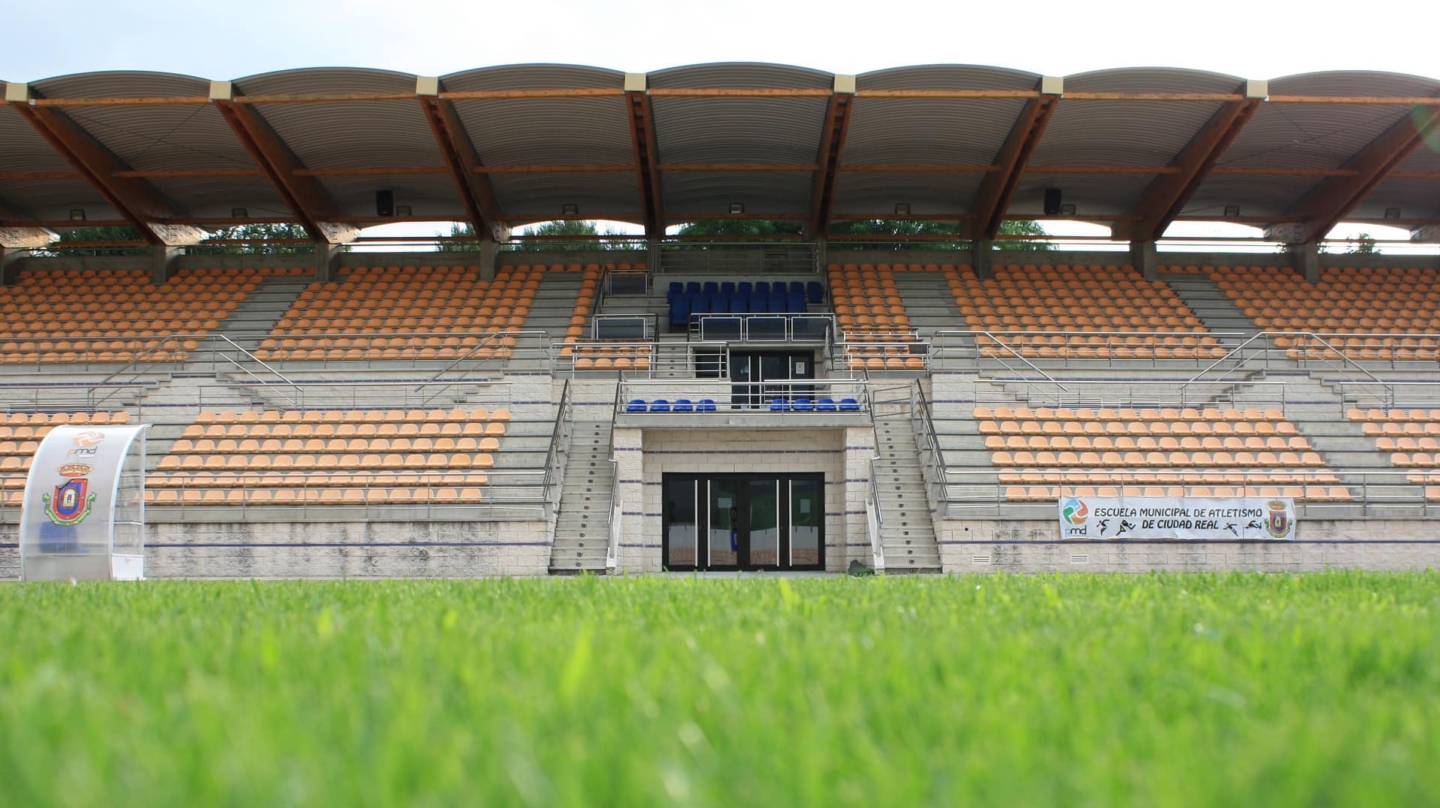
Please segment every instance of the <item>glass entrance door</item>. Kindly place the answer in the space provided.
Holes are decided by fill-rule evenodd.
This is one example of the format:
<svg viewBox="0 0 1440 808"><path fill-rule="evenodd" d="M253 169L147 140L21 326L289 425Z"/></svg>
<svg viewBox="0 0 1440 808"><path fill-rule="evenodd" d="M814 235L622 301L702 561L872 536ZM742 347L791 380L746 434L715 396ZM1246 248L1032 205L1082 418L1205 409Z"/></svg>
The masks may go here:
<svg viewBox="0 0 1440 808"><path fill-rule="evenodd" d="M668 474L663 478L662 547L664 567L671 570L779 570L824 569L824 526L823 475L725 474L708 475Z"/></svg>

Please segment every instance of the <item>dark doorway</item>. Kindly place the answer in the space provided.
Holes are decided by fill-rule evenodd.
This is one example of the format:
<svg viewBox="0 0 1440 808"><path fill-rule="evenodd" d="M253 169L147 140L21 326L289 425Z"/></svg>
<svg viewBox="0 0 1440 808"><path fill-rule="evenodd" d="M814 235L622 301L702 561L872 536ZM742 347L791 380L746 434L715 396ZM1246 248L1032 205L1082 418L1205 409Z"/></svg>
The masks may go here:
<svg viewBox="0 0 1440 808"><path fill-rule="evenodd" d="M666 474L663 479L662 546L664 568L668 570L820 570L824 568L824 482L822 474L775 475L771 474L718 474L712 475Z"/></svg>

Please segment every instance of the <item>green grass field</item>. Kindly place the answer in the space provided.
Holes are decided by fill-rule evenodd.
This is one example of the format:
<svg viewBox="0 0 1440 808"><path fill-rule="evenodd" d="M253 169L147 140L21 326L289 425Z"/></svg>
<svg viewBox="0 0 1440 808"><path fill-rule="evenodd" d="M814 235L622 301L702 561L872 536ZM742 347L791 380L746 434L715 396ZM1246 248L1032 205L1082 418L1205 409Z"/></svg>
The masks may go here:
<svg viewBox="0 0 1440 808"><path fill-rule="evenodd" d="M0 802L28 806L708 805L1341 806L1434 805L1440 800L1440 575L1336 574L1295 576L1094 576L721 580L662 578L452 582L250 583L153 582L140 585L7 585L0 588Z"/></svg>

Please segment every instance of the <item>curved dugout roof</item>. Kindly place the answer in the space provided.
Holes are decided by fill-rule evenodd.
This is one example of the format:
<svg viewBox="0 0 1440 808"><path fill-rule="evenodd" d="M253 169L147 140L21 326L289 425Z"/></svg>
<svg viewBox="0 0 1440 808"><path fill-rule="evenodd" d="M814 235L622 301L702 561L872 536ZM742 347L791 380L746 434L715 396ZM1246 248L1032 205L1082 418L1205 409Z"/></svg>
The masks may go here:
<svg viewBox="0 0 1440 808"><path fill-rule="evenodd" d="M288 70L221 82L170 74L119 71L64 76L8 86L0 120L0 239L29 228L70 226L81 211L86 223L130 223L155 242L185 243L216 227L248 221L296 221L331 241L348 239L359 227L396 220L469 220L486 229L560 217L642 222L653 234L674 221L734 217L796 220L816 235L849 218L918 218L957 222L968 236L987 237L1007 218L1062 218L1110 224L1119 238L1156 239L1177 219L1227 220L1274 227L1277 238L1314 241L1342 219L1410 226L1426 236L1440 226L1440 80L1374 72L1316 73L1256 82L1217 73L1163 68L1121 68L1055 79L1004 68L955 65L900 67L850 77L774 64L713 64L672 68L638 76L595 67L539 64L481 68L434 78L352 67ZM1059 189L1063 211L1046 213L1046 189ZM377 210L377 195L388 190L396 209L390 216Z"/></svg>

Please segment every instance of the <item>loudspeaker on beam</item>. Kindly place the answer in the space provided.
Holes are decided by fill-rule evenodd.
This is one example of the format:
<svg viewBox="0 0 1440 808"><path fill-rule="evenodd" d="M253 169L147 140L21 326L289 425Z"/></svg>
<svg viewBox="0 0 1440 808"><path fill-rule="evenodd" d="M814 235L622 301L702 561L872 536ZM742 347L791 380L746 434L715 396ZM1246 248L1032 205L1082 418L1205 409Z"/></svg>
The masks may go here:
<svg viewBox="0 0 1440 808"><path fill-rule="evenodd" d="M389 217L394 216L395 207L393 191L389 190L380 190L376 192L376 215L382 217Z"/></svg>
<svg viewBox="0 0 1440 808"><path fill-rule="evenodd" d="M1061 213L1062 203L1062 193L1060 188L1047 188L1044 192L1044 215L1057 215Z"/></svg>

